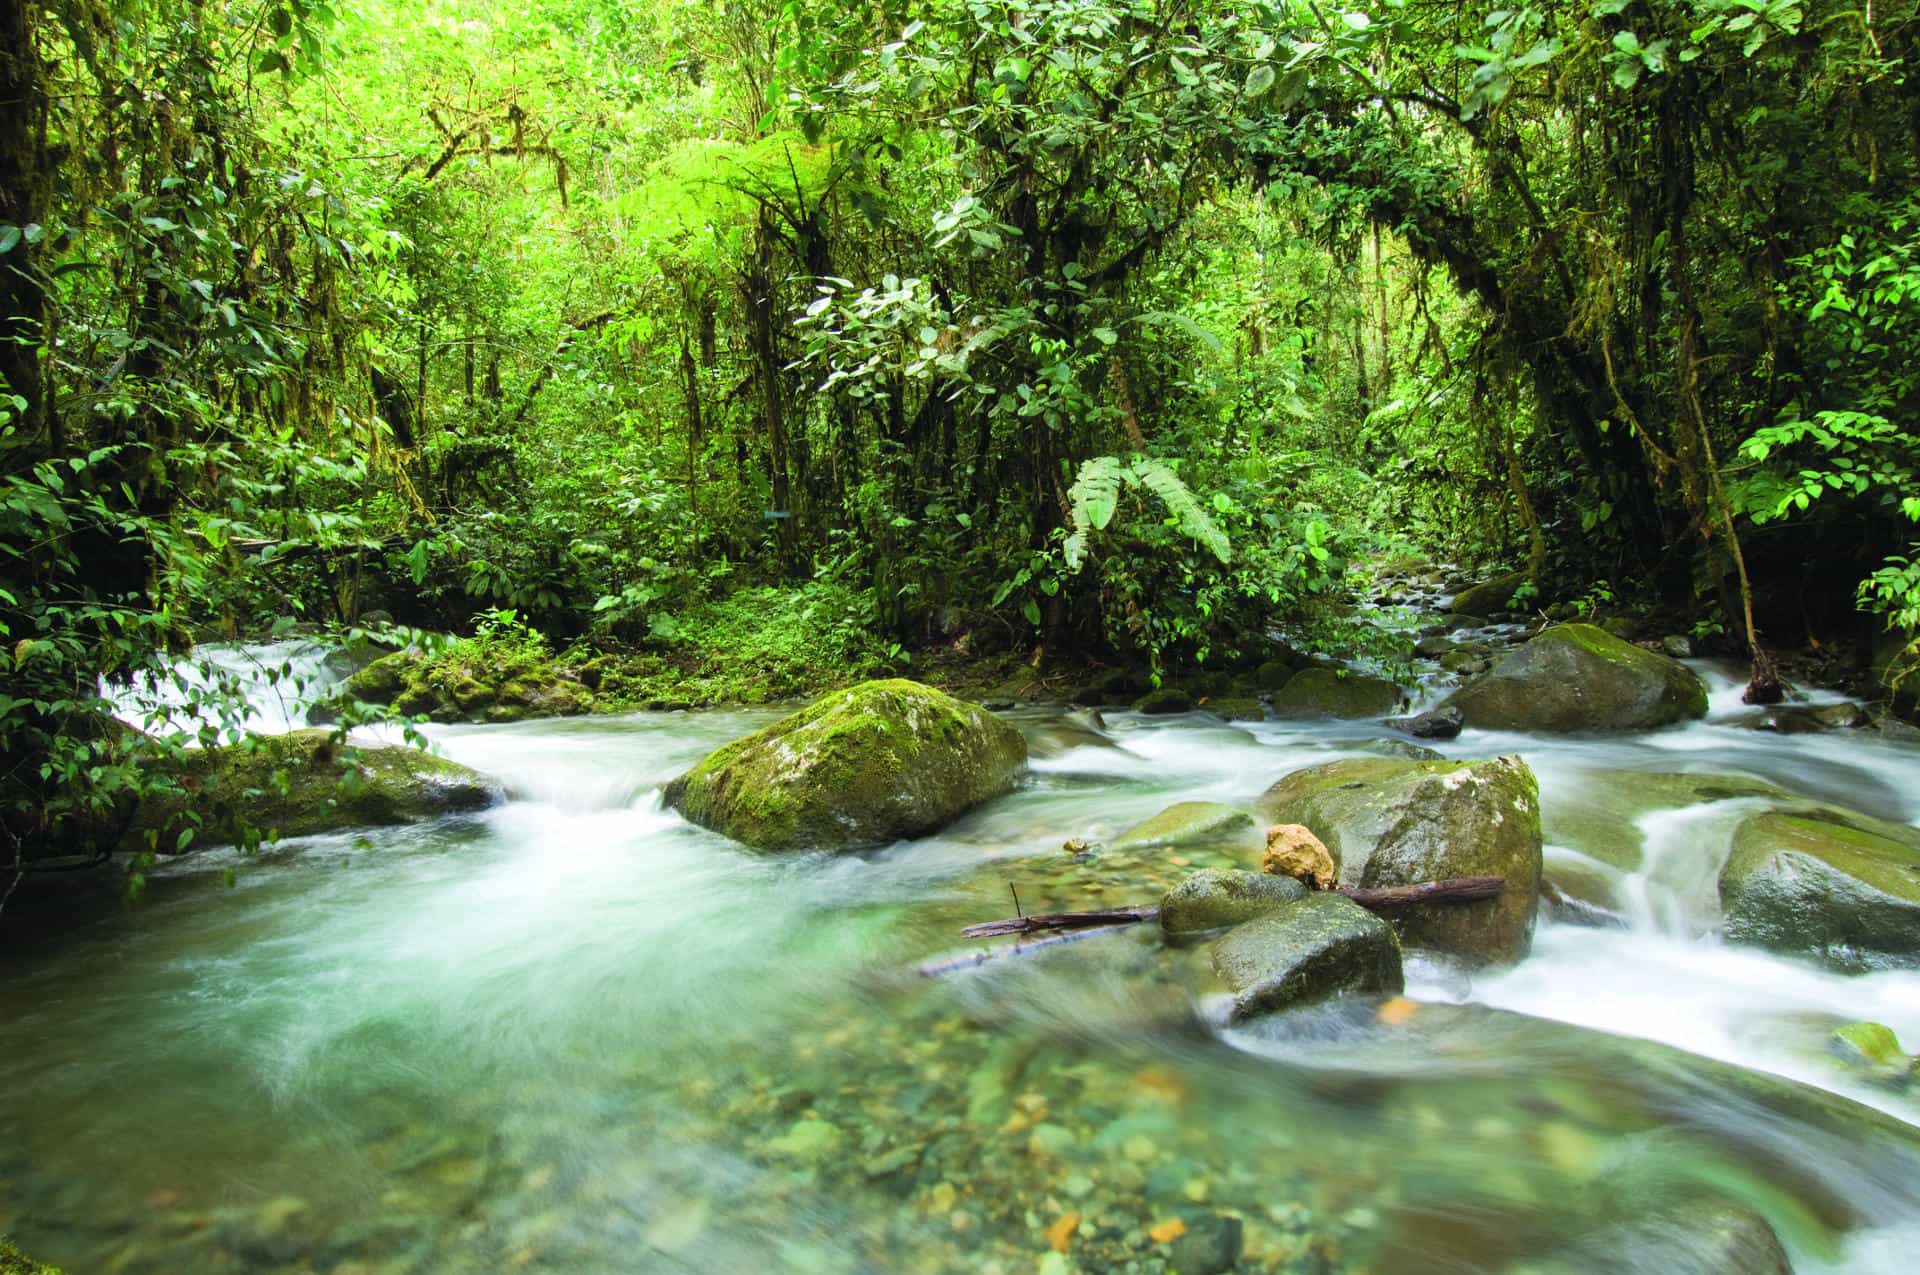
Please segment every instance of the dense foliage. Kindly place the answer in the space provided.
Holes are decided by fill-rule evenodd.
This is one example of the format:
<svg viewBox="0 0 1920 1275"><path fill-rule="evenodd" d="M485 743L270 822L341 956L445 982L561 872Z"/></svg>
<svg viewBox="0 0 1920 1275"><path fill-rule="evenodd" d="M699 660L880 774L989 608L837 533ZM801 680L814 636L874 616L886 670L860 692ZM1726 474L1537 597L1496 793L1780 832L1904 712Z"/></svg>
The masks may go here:
<svg viewBox="0 0 1920 1275"><path fill-rule="evenodd" d="M1909 634L1920 615L1913 348L1920 331L1920 118L1913 1L1616 0L1510 7L1389 0L1344 11L1291 0L882 0L853 7L767 0L541 0L534 4L289 0L0 0L0 501L3 823L16 844L62 845L125 798L151 740L102 726L100 682L144 684L199 635L259 631L277 619L348 625L370 610L441 630L509 610L551 637L702 662L708 649L894 668L936 645L1178 671L1254 655L1272 624L1306 617L1361 557L1395 549L1527 566L1544 598L1631 579L1762 654L1849 631L1858 604ZM859 637L821 636L822 614Z"/></svg>

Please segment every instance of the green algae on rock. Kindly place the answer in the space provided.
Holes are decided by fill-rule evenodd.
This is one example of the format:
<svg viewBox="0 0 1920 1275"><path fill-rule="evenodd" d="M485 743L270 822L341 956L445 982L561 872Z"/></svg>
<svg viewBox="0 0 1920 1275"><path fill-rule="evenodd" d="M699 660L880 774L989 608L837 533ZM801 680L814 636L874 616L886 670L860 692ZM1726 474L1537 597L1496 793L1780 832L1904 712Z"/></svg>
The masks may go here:
<svg viewBox="0 0 1920 1275"><path fill-rule="evenodd" d="M1243 923L1213 943L1210 952L1214 972L1232 996L1231 1021L1238 1022L1280 1009L1343 994L1395 994L1404 986L1399 947L1392 926L1339 894L1317 893Z"/></svg>
<svg viewBox="0 0 1920 1275"><path fill-rule="evenodd" d="M1846 970L1920 965L1920 831L1828 807L1763 812L1744 820L1734 832L1732 853L1718 878L1727 938L1776 951L1809 955Z"/></svg>
<svg viewBox="0 0 1920 1275"><path fill-rule="evenodd" d="M1180 802L1127 829L1115 837L1110 844L1112 850L1133 850L1153 848L1218 848L1226 850L1257 850L1263 842L1254 813L1238 807L1210 802Z"/></svg>
<svg viewBox="0 0 1920 1275"><path fill-rule="evenodd" d="M264 836L295 837L359 827L406 823L488 806L500 799L497 788L473 770L413 747L352 745L325 729L304 729L284 735L256 737L246 743L181 751L174 776L178 793L149 795L139 806L121 842L123 850L143 850L151 843L163 851L175 849L182 829L198 827L194 844L245 839L249 832Z"/></svg>
<svg viewBox="0 0 1920 1275"><path fill-rule="evenodd" d="M457 646L433 657L411 649L377 659L345 681L346 694L365 703L388 704L406 716L424 716L435 722L511 722L535 717L574 716L594 711L597 705L594 692L582 679L580 670L528 645L496 653Z"/></svg>
<svg viewBox="0 0 1920 1275"><path fill-rule="evenodd" d="M1018 730L981 708L907 679L872 681L829 694L763 730L721 747L665 787L664 801L691 821L758 850L852 849L930 833L976 804L1012 790L1025 764L1028 746Z"/></svg>
<svg viewBox="0 0 1920 1275"><path fill-rule="evenodd" d="M1396 909L1393 921L1404 943L1479 961L1517 961L1530 948L1542 869L1538 784L1531 770L1516 756L1485 761L1425 762L1380 758L1353 758L1308 768L1285 776L1263 795L1257 808L1272 822L1303 824L1325 843L1337 863L1342 887L1383 888L1454 877L1501 876L1506 883L1498 899L1471 903L1424 903Z"/></svg>
<svg viewBox="0 0 1920 1275"><path fill-rule="evenodd" d="M1521 647L1502 656L1487 670L1453 693L1440 707L1459 707L1469 728L1556 732L1616 732L1654 729L1705 715L1708 691L1698 675L1675 660L1629 644L1590 624L1568 623L1552 627Z"/></svg>
<svg viewBox="0 0 1920 1275"><path fill-rule="evenodd" d="M1478 616L1493 616L1508 610L1513 595L1529 578L1523 570L1503 575L1463 590L1454 596L1448 608L1451 613Z"/></svg>

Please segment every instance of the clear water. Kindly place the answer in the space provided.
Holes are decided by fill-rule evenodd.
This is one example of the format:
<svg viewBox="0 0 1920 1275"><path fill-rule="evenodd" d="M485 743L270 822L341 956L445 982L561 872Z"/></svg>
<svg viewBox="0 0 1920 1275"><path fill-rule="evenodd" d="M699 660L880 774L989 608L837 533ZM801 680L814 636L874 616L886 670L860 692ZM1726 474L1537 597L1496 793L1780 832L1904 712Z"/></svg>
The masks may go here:
<svg viewBox="0 0 1920 1275"><path fill-rule="evenodd" d="M1147 902L1189 866L1161 855L1080 866L1059 850L1065 838L1103 838L1179 799L1245 801L1291 769L1356 751L1375 729L1114 715L1104 736L1062 731L1051 714L1018 714L1043 748L1029 785L932 838L865 855L757 857L658 809L658 782L772 714L713 712L434 729L436 747L503 780L515 799L483 816L292 843L257 861L202 854L160 875L147 905L7 954L0 973L0 1232L74 1272L1096 1271L1164 1269L1172 1222L1203 1232L1223 1212L1244 1219L1247 1270L1334 1272L1702 1269L1661 1219L1730 1200L1767 1218L1804 1271L1909 1271L1920 1206L1920 1104L1837 1071L1819 1045L1834 1022L1870 1017L1920 1047L1920 972L1847 978L1715 941L1710 888L1732 821L1718 810L1650 813L1631 929L1543 925L1528 961L1481 977L1416 963L1411 1021L1383 1024L1369 1008L1335 1007L1222 1034L1192 1010L1196 958L1132 931L934 979L913 972L920 961L968 950L958 926L1026 909ZM1642 738L1574 741L1470 733L1444 749L1457 757L1521 751L1540 774L1547 803L1604 768L1740 770L1903 821L1920 816L1920 755L1868 736L1772 737L1707 723Z"/></svg>

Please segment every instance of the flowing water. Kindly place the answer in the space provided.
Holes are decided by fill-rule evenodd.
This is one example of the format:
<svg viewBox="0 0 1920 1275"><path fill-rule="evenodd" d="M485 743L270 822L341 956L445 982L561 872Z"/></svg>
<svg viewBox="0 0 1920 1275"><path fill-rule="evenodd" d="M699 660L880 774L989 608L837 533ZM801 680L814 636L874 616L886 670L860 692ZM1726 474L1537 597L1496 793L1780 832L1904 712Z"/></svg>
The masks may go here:
<svg viewBox="0 0 1920 1275"><path fill-rule="evenodd" d="M436 748L503 781L512 800L481 815L288 843L252 860L207 851L157 874L146 904L5 956L0 976L0 1233L77 1272L906 1271L1158 1271L1241 1218L1246 1271L1708 1271L1696 1223L1716 1201L1765 1217L1804 1271L1910 1271L1920 1230L1920 1102L1849 1076L1821 1048L1834 1023L1872 1018L1920 1046L1920 972L1846 976L1717 942L1711 885L1745 799L1634 814L1641 861L1619 879L1624 928L1542 924L1527 961L1482 975L1415 961L1410 1019L1337 1004L1223 1032L1193 1008L1197 953L1166 950L1149 927L929 979L915 965L961 951L960 924L1038 908L1146 902L1180 862L1081 867L1059 849L1069 836L1099 840L1179 799L1246 801L1291 769L1364 750L1377 727L1114 716L1096 733L1040 711L1015 714L1038 745L1030 783L933 837L858 856L755 856L660 809L658 783L773 714L711 711L432 729ZM1565 741L1470 731L1443 751L1462 757L1522 752L1540 775L1545 805L1606 800L1607 770L1733 770L1903 822L1920 818L1920 753L1868 734L1776 737L1708 722L1637 738ZM257 712L263 726L300 720L277 696ZM1715 674L1715 715L1731 713L1727 678Z"/></svg>

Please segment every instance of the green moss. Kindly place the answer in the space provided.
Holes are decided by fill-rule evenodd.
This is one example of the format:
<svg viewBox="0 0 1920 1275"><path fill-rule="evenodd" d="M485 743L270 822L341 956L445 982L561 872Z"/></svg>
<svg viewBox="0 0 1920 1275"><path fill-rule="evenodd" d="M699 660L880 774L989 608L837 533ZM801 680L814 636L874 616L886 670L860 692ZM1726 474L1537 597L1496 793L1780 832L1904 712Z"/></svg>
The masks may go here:
<svg viewBox="0 0 1920 1275"><path fill-rule="evenodd" d="M58 1268L39 1263L23 1254L8 1240L0 1237L0 1275L62 1275L62 1271Z"/></svg>

